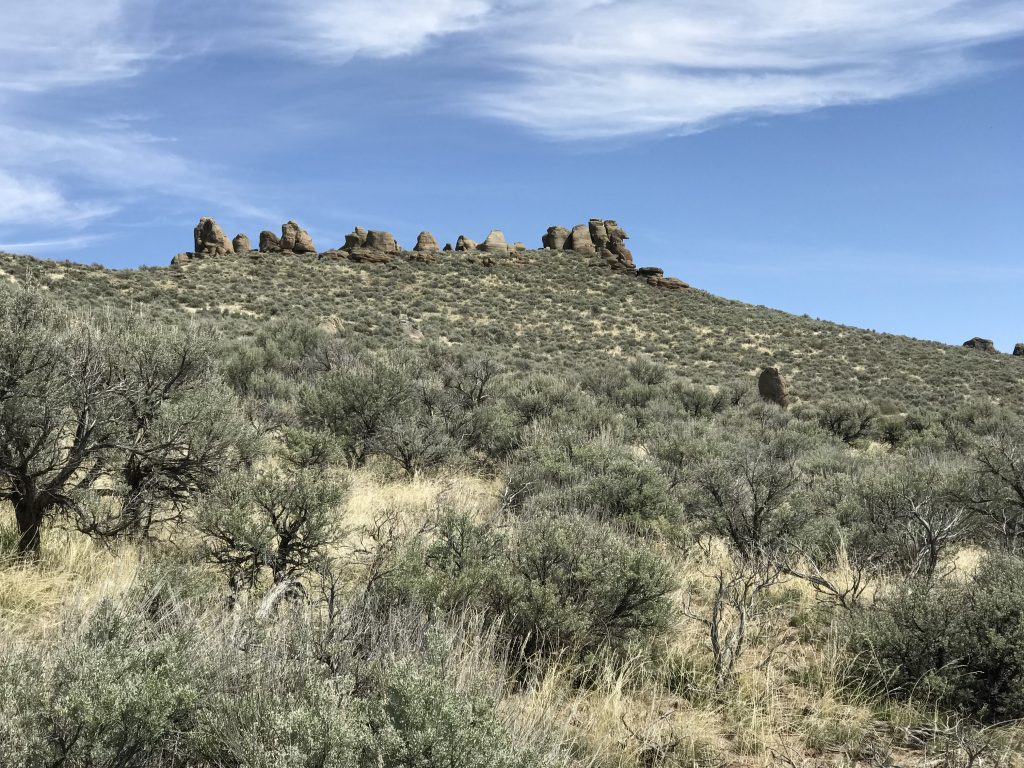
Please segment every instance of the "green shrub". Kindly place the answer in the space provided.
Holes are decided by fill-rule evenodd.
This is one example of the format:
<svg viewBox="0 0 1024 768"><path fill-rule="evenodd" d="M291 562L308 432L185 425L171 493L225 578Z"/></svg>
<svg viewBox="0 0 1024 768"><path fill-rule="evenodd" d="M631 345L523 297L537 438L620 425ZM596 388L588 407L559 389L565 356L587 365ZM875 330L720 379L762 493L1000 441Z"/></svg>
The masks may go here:
<svg viewBox="0 0 1024 768"><path fill-rule="evenodd" d="M1024 717L1024 563L1014 557L988 555L973 578L965 582L914 583L865 610L855 619L851 642L857 669L866 677L896 694L924 699L989 723Z"/></svg>

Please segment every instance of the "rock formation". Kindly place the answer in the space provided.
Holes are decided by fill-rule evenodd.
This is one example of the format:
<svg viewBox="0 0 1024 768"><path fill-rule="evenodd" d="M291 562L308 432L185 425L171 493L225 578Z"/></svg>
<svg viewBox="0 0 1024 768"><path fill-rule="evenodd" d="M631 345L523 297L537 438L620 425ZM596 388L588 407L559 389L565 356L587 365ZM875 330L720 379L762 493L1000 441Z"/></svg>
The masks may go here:
<svg viewBox="0 0 1024 768"><path fill-rule="evenodd" d="M434 236L428 231L423 231L418 236L414 251L419 252L439 252L440 250L438 243Z"/></svg>
<svg viewBox="0 0 1024 768"><path fill-rule="evenodd" d="M1013 356L1024 357L1024 343L1017 343L1014 348L1013 352Z"/></svg>
<svg viewBox="0 0 1024 768"><path fill-rule="evenodd" d="M566 228L559 226L553 226L548 228L547 233L542 236L542 241L543 247L558 251L564 250L567 239L568 240L570 233Z"/></svg>
<svg viewBox="0 0 1024 768"><path fill-rule="evenodd" d="M172 258L171 265L174 266L180 266L189 262L190 260L190 254L186 252L181 252L183 253L179 253Z"/></svg>
<svg viewBox="0 0 1024 768"><path fill-rule="evenodd" d="M783 408L787 407L789 400L785 384L777 368L773 367L766 367L759 376L758 383L758 390L761 397L765 400L776 404Z"/></svg>
<svg viewBox="0 0 1024 768"><path fill-rule="evenodd" d="M975 337L962 344L965 347L987 352L996 352L993 341L979 337Z"/></svg>
<svg viewBox="0 0 1024 768"><path fill-rule="evenodd" d="M458 252L474 251L478 249L478 244L464 235L460 235L455 246L455 250Z"/></svg>
<svg viewBox="0 0 1024 768"><path fill-rule="evenodd" d="M259 243L259 252L264 253L280 252L280 240L276 234L271 231L265 230L260 232Z"/></svg>
<svg viewBox="0 0 1024 768"><path fill-rule="evenodd" d="M515 252L515 248L507 243L503 232L499 230L492 230L483 242L478 247L479 250L490 254L505 255L509 255Z"/></svg>
<svg viewBox="0 0 1024 768"><path fill-rule="evenodd" d="M452 244L450 243L446 243L443 249L444 252L451 252L454 250Z"/></svg>
<svg viewBox="0 0 1024 768"><path fill-rule="evenodd" d="M390 254L397 253L401 251L400 247L392 234L385 231L371 230L367 232L364 247L368 249Z"/></svg>
<svg viewBox="0 0 1024 768"><path fill-rule="evenodd" d="M250 238L243 233L238 233L232 241L233 251L237 254L244 254L249 252L252 250Z"/></svg>
<svg viewBox="0 0 1024 768"><path fill-rule="evenodd" d="M688 289L690 286L680 279L673 277L666 278L662 276L649 276L646 281L649 285L669 290L680 291Z"/></svg>
<svg viewBox="0 0 1024 768"><path fill-rule="evenodd" d="M202 217L194 229L194 255L198 257L215 256L222 256L234 253L232 243L217 223L212 218Z"/></svg>
<svg viewBox="0 0 1024 768"><path fill-rule="evenodd" d="M659 277L664 277L664 269L657 267L642 267L637 270L637 275L642 278Z"/></svg>
<svg viewBox="0 0 1024 768"><path fill-rule="evenodd" d="M316 248L309 234L294 221L289 221L282 226L282 235L280 241L280 247L281 251L299 254L312 253L316 254Z"/></svg>
<svg viewBox="0 0 1024 768"><path fill-rule="evenodd" d="M344 243L343 250L351 252L353 249L364 247L368 235L367 230L360 227L356 227L353 232L347 235Z"/></svg>
<svg viewBox="0 0 1024 768"><path fill-rule="evenodd" d="M569 250L583 254L592 255L598 253L591 237L589 226L580 224L574 227L570 235L565 244L565 250Z"/></svg>

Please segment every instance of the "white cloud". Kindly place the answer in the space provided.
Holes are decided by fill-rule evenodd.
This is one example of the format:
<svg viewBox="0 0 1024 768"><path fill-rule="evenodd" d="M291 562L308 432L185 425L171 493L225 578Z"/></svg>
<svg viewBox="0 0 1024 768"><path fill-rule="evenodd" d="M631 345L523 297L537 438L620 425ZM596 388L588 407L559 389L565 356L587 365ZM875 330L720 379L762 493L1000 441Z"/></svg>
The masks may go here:
<svg viewBox="0 0 1024 768"><path fill-rule="evenodd" d="M332 61L345 61L355 56L388 57L418 53L439 37L475 28L482 24L493 7L491 0L292 0L285 2L273 0L257 16L264 28L262 36L269 42L285 46L305 56Z"/></svg>
<svg viewBox="0 0 1024 768"><path fill-rule="evenodd" d="M146 39L145 23L150 4L149 0L89 0L85 2L69 2L65 0L35 0L26 3L15 0L4 3L0 28L0 91L33 92L61 86L81 85L130 76L137 73L154 52L153 42Z"/></svg>
<svg viewBox="0 0 1024 768"><path fill-rule="evenodd" d="M0 168L0 224L10 223L43 222L50 224L77 225L109 213L110 209L95 205L73 203L66 198L51 181L28 176L16 177Z"/></svg>

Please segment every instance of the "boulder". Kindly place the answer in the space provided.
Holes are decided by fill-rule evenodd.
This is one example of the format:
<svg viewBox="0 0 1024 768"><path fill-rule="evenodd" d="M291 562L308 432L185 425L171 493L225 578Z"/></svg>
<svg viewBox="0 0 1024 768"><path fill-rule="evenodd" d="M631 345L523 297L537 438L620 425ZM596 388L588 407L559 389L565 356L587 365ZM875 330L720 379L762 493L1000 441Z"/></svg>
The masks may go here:
<svg viewBox="0 0 1024 768"><path fill-rule="evenodd" d="M647 278L652 277L664 277L664 269L657 267L643 267L636 270L639 277Z"/></svg>
<svg viewBox="0 0 1024 768"><path fill-rule="evenodd" d="M286 252L290 252L298 254L311 253L316 253L316 249L310 235L294 221L290 221L282 225L282 235L280 241L280 249Z"/></svg>
<svg viewBox="0 0 1024 768"><path fill-rule="evenodd" d="M570 236L570 232L566 228L559 226L553 226L548 228L547 233L542 236L542 243L543 247L558 251L564 250L566 242Z"/></svg>
<svg viewBox="0 0 1024 768"><path fill-rule="evenodd" d="M451 243L446 243L443 249L444 252L451 252L453 251L453 247Z"/></svg>
<svg viewBox="0 0 1024 768"><path fill-rule="evenodd" d="M608 247L610 242L605 221L600 219L593 218L589 220L588 225L591 241L598 250Z"/></svg>
<svg viewBox="0 0 1024 768"><path fill-rule="evenodd" d="M351 251L357 248L361 248L365 245L368 234L366 230L360 227L356 227L353 232L346 236L345 242L343 248L346 251Z"/></svg>
<svg viewBox="0 0 1024 768"><path fill-rule="evenodd" d="M366 249L377 251L383 253L398 253L401 249L394 237L391 233L384 231L372 230L367 232L364 245Z"/></svg>
<svg viewBox="0 0 1024 768"><path fill-rule="evenodd" d="M527 246L521 242L516 242L511 246L515 251L519 253L523 253L528 250Z"/></svg>
<svg viewBox="0 0 1024 768"><path fill-rule="evenodd" d="M357 263L362 263L383 264L391 262L394 258L394 254L367 248L356 248L348 253L347 258L351 261ZM339 253L345 253L344 250Z"/></svg>
<svg viewBox="0 0 1024 768"><path fill-rule="evenodd" d="M653 286L669 290L680 291L686 290L690 287L686 282L674 277L652 276L647 278L647 283Z"/></svg>
<svg viewBox="0 0 1024 768"><path fill-rule="evenodd" d="M565 244L565 250L570 250L579 253L592 255L598 253L590 235L590 230L588 225L577 225L573 229Z"/></svg>
<svg viewBox="0 0 1024 768"><path fill-rule="evenodd" d="M1024 343L1017 343L1014 348L1013 352L1013 356L1024 357Z"/></svg>
<svg viewBox="0 0 1024 768"><path fill-rule="evenodd" d="M987 352L996 352L993 341L979 337L975 337L962 344L965 347Z"/></svg>
<svg viewBox="0 0 1024 768"><path fill-rule="evenodd" d="M460 252L473 251L478 250L478 244L472 240L463 235L460 235L455 246L455 251Z"/></svg>
<svg viewBox="0 0 1024 768"><path fill-rule="evenodd" d="M190 253L184 252L176 255L172 258L171 265L174 266L180 266L189 262L190 260Z"/></svg>
<svg viewBox="0 0 1024 768"><path fill-rule="evenodd" d="M428 252L435 253L440 251L438 243L434 236L429 231L424 231L419 234L414 250L416 252Z"/></svg>
<svg viewBox="0 0 1024 768"><path fill-rule="evenodd" d="M499 230L492 230L483 242L479 245L478 249L487 253L502 255L510 255L515 249L506 242L503 232Z"/></svg>
<svg viewBox="0 0 1024 768"><path fill-rule="evenodd" d="M773 367L766 367L759 376L758 383L758 390L761 397L765 400L776 404L783 408L787 407L789 400L785 384L777 368Z"/></svg>
<svg viewBox="0 0 1024 768"><path fill-rule="evenodd" d="M245 254L252 250L251 242L248 236L243 233L238 233L232 241L233 251L237 254Z"/></svg>
<svg viewBox="0 0 1024 768"><path fill-rule="evenodd" d="M259 244L259 251L262 253L280 252L280 240L274 232L265 230L260 233Z"/></svg>
<svg viewBox="0 0 1024 768"><path fill-rule="evenodd" d="M199 256L221 256L234 253L232 243L217 223L212 218L202 217L194 229L194 253Z"/></svg>

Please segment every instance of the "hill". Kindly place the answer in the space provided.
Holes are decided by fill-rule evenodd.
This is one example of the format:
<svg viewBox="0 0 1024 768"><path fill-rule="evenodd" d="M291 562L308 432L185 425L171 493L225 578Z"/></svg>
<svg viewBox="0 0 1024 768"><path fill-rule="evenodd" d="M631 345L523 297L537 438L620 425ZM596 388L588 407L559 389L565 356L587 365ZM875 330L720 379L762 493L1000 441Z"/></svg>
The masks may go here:
<svg viewBox="0 0 1024 768"><path fill-rule="evenodd" d="M444 252L424 232L416 251L401 251L387 233L353 232L341 248L318 253L297 224L261 236L259 251L202 220L194 249L165 268L119 270L0 253L0 629L0 766L448 768L645 768L705 766L1024 766L1024 358L855 329L720 298L634 264L614 222L596 222L609 248L587 247L586 227L549 229L544 251L508 245L497 235ZM789 395L782 405L758 397L758 377L769 365L780 370Z"/></svg>

